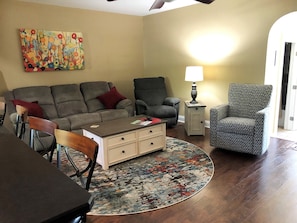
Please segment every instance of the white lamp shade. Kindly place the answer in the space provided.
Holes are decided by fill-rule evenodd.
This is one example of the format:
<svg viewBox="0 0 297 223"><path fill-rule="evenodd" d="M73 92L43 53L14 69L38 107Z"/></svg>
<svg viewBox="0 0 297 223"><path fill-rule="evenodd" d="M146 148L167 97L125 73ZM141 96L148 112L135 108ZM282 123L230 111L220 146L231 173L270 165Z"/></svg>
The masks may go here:
<svg viewBox="0 0 297 223"><path fill-rule="evenodd" d="M187 66L186 69L185 77L185 81L189 81L194 82L199 81L203 81L203 67L201 66Z"/></svg>

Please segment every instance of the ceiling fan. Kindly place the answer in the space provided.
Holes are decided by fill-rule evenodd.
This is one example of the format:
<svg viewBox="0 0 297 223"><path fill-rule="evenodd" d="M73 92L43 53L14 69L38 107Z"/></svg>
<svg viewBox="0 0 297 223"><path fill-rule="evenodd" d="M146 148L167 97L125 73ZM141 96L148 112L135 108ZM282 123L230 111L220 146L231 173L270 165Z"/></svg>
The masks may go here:
<svg viewBox="0 0 297 223"><path fill-rule="evenodd" d="M163 6L165 2L171 2L175 0L155 0L155 1L149 10L158 9L162 8L162 6ZM205 4L209 4L213 2L215 0L194 0ZM106 0L109 1L117 1L115 0Z"/></svg>

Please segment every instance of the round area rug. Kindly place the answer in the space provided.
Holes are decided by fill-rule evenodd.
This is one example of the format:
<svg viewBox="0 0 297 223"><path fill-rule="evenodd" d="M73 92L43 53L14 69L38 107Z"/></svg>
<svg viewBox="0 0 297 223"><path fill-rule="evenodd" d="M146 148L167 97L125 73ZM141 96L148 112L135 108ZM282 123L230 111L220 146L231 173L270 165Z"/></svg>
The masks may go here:
<svg viewBox="0 0 297 223"><path fill-rule="evenodd" d="M122 215L139 213L158 209L170 206L187 199L196 194L209 183L214 173L214 166L210 157L202 150L193 144L167 136L166 141L166 151L159 151L112 166L107 170L102 170L101 166L97 165L95 169L89 191L96 198L92 210L87 214L94 215ZM67 174L71 171L63 152L61 152L62 160L61 170ZM71 152L74 159L83 161L86 159L77 152Z"/></svg>

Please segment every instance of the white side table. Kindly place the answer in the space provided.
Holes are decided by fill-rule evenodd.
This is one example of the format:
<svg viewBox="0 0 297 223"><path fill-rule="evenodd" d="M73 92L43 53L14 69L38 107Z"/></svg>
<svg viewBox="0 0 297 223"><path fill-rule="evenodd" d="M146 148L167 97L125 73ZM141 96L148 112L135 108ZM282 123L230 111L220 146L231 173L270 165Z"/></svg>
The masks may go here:
<svg viewBox="0 0 297 223"><path fill-rule="evenodd" d="M189 101L185 101L185 129L187 133L188 137L190 135L205 135L205 105L199 103L195 104L191 104Z"/></svg>

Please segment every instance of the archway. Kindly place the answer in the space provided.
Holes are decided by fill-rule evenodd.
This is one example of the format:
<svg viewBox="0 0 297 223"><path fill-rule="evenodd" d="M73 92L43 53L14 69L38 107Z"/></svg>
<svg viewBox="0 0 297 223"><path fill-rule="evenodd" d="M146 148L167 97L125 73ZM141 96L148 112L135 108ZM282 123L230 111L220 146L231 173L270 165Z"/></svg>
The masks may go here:
<svg viewBox="0 0 297 223"><path fill-rule="evenodd" d="M276 21L271 28L269 33L267 47L266 64L265 75L265 79L264 83L273 85L273 89L271 103L271 123L272 128L271 130L273 135L277 133L278 127L278 123L280 107L281 95L282 80L282 76L284 57L284 48L286 41L297 45L297 30L293 28L297 25L297 12L293 12L283 16Z"/></svg>

